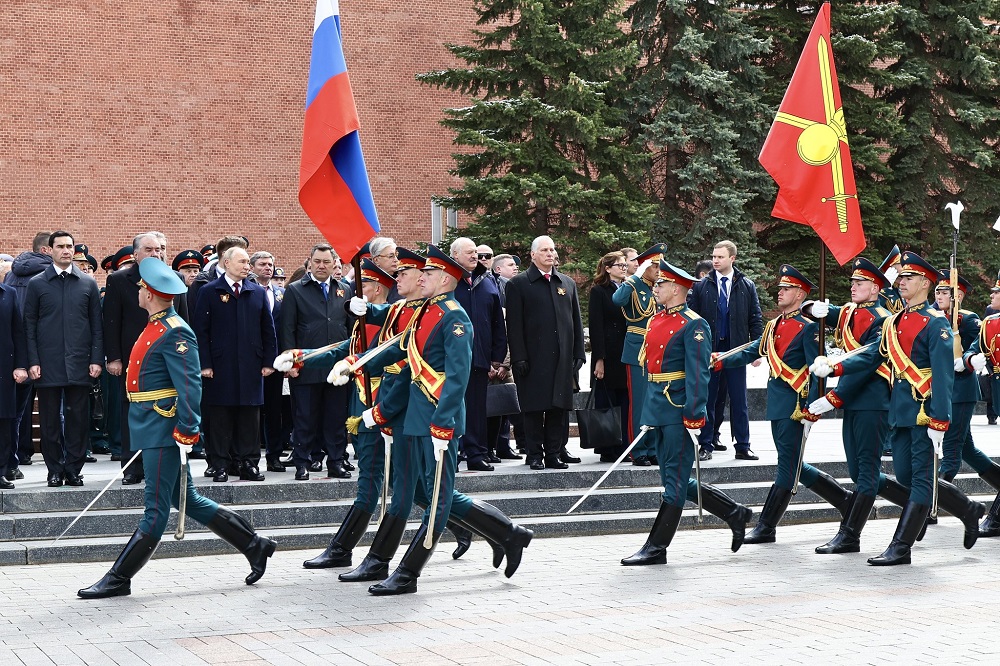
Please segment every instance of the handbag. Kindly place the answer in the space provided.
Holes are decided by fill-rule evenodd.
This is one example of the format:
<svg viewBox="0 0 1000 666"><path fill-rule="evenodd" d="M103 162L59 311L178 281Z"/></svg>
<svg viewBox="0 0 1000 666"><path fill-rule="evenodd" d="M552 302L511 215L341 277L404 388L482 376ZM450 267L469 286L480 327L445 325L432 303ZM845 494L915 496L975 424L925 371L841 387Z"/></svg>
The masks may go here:
<svg viewBox="0 0 1000 666"><path fill-rule="evenodd" d="M594 390L592 388L583 409L576 410L576 415L580 436L580 446L584 449L596 449L620 447L622 442L621 417L621 406L616 406L605 408L595 408ZM607 395L607 389L603 381L599 382Z"/></svg>
<svg viewBox="0 0 1000 666"><path fill-rule="evenodd" d="M502 416L521 413L520 410L516 387L515 383L498 383L488 385L487 389L486 404L486 413L488 418L493 417Z"/></svg>

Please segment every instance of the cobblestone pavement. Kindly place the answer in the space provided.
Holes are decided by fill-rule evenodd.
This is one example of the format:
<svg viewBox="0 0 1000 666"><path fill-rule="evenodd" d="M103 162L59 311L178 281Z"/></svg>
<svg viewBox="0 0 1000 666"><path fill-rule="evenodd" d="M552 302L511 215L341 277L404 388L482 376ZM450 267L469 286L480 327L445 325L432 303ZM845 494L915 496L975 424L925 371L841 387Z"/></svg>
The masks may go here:
<svg viewBox="0 0 1000 666"><path fill-rule="evenodd" d="M153 560L133 581L133 596L95 602L76 599L75 591L105 573L108 563L40 565L0 568L0 664L405 664L649 664L998 663L1000 647L995 639L995 612L1000 584L1000 539L981 540L971 552L961 548L962 528L956 519L944 518L915 549L913 565L886 569L867 567L864 558L880 552L890 539L896 521L873 520L864 533L862 554L818 557L811 550L834 533L831 523L779 527L778 543L730 552L728 530L679 531L664 567L624 568L617 561L642 545L644 534L534 540L516 576L508 580L490 567L488 548L480 541L458 562L443 548L425 569L416 595L375 599L363 585L338 583L334 571L305 571L300 563L313 552L278 551L262 581L250 588L241 582L249 567L241 555Z"/></svg>

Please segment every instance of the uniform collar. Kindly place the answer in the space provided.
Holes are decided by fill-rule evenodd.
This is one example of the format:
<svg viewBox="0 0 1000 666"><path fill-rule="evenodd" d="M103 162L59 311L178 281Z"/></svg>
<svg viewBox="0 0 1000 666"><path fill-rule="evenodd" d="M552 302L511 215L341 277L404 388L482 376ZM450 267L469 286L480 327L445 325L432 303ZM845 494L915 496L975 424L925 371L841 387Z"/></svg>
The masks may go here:
<svg viewBox="0 0 1000 666"><path fill-rule="evenodd" d="M682 311L686 308L686 304L682 303L682 304L677 305L667 309L664 311L668 314L673 314L678 313Z"/></svg>
<svg viewBox="0 0 1000 666"><path fill-rule="evenodd" d="M166 309L161 311L154 314L149 317L149 321L152 322L157 321L163 318L170 316L174 314L174 308L171 306Z"/></svg>
<svg viewBox="0 0 1000 666"><path fill-rule="evenodd" d="M910 306L906 306L903 311L908 313L911 312L916 312L921 310L928 306L928 302L922 302L924 303L919 303L915 305Z"/></svg>
<svg viewBox="0 0 1000 666"><path fill-rule="evenodd" d="M874 300L870 301L864 302L863 303L857 304L857 308L866 308L875 306L878 302Z"/></svg>
<svg viewBox="0 0 1000 666"><path fill-rule="evenodd" d="M781 319L793 319L801 314L801 309L796 309L792 311L781 315Z"/></svg>

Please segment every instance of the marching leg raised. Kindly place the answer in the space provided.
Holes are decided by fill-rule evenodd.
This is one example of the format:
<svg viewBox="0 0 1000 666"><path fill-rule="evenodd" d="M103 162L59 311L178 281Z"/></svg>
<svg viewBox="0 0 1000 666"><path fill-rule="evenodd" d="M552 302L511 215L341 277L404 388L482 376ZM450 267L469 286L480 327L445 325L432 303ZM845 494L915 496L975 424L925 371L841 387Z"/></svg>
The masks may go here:
<svg viewBox="0 0 1000 666"><path fill-rule="evenodd" d="M206 526L214 533L245 555L251 566L251 572L245 579L246 585L251 585L258 581L264 575L268 560L273 554L276 548L276 544L273 540L260 536L243 517L223 506L219 506L217 513Z"/></svg>
<svg viewBox="0 0 1000 666"><path fill-rule="evenodd" d="M731 548L732 552L736 553L744 542L747 524L752 519L752 510L737 503L715 486L703 483L701 485L703 502L705 510L725 521L732 531L732 539Z"/></svg>

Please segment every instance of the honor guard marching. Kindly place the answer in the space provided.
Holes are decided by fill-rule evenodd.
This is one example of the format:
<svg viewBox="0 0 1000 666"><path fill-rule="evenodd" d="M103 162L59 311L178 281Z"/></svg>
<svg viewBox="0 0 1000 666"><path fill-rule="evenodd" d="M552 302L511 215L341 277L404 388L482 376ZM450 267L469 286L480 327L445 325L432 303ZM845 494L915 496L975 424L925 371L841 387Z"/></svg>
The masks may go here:
<svg viewBox="0 0 1000 666"><path fill-rule="evenodd" d="M860 535L868 519L878 494L901 506L905 505L909 493L908 489L880 472L880 456L888 436L888 414L892 374L887 362L841 377L837 386L818 397L818 381L812 384L808 413L818 416L835 409L844 409L842 435L849 473L856 486L848 513L834 538L826 544L815 549L820 554L860 552ZM806 307L813 318L826 317L826 321L835 323L834 344L845 352L853 352L870 344L877 346L883 320L893 314L879 304L880 292L889 285L886 276L868 259L860 257L854 260L851 278L851 302L842 307L827 307L825 303L815 302Z"/></svg>
<svg viewBox="0 0 1000 666"><path fill-rule="evenodd" d="M737 504L718 489L703 483L699 494L698 482L690 477L697 450L697 441L693 434L704 426L710 374L709 364L713 339L708 323L686 305L687 292L696 281L692 276L661 258L658 263L658 276L653 288L656 303L664 308L649 319L638 358L643 363L648 384L641 412L642 429L654 448L664 489L658 513L646 542L637 553L620 561L625 566L665 564L667 550L678 527L686 500L698 501L700 495L707 510L728 523L733 531L732 550L737 551L742 543L746 526L752 515L748 508Z"/></svg>
<svg viewBox="0 0 1000 666"><path fill-rule="evenodd" d="M409 447L410 464L396 469L412 469L413 478L430 502L416 536L394 572L383 582L368 588L373 595L392 595L416 592L418 576L431 556L449 518L457 518L462 525L500 545L508 559L505 574L510 578L520 563L521 553L533 536L531 532L513 523L492 505L469 498L453 490L457 462L457 441L464 431L464 396L471 366L471 344L472 330L469 317L453 297L454 286L467 275L462 266L431 244L418 284L424 301L414 314L402 340L369 362L382 367L406 359L405 369L412 381L404 384L401 378L389 387L382 386L378 404L362 416L367 424L384 427L405 409L403 425L392 429L392 448ZM397 487L393 499L400 501L393 515L405 522L415 493L403 493ZM349 357L334 366L332 374L346 374L352 361Z"/></svg>
<svg viewBox="0 0 1000 666"><path fill-rule="evenodd" d="M886 277L887 284L879 291L879 304L887 309L893 314L902 310L905 304L898 291L899 267L901 256L899 245L894 245L880 265L878 270Z"/></svg>
<svg viewBox="0 0 1000 666"><path fill-rule="evenodd" d="M635 258L639 265L635 273L626 278L612 296L612 302L622 308L627 324L624 346L621 361L628 367L627 384L629 403L628 414L622 416L628 420L628 439L633 440L639 431L647 383L639 357L639 353L642 347L648 321L658 308L652 290L654 282L657 278L658 263L666 250L666 244L659 243L651 247ZM648 466L655 464L655 448L651 442L641 441L632 451L633 465Z"/></svg>
<svg viewBox="0 0 1000 666"><path fill-rule="evenodd" d="M943 480L938 481L935 492L935 461L941 454L942 443L951 419L952 396L955 374L952 330L946 317L927 302L930 288L938 282L938 271L916 253L904 252L901 257L899 291L906 304L903 310L884 320L878 345L833 367L825 356L817 358L810 369L816 376L845 375L858 371L866 372L888 360L893 373L889 413L890 441L897 480L911 490L891 543L882 555L868 559L869 564L880 566L907 564L911 562L911 547L923 529L936 495L942 507L965 524L965 548L972 548L978 536L978 521L985 511L982 504L969 500L957 487Z"/></svg>
<svg viewBox="0 0 1000 666"><path fill-rule="evenodd" d="M135 448L143 451L142 462L146 475L145 511L137 529L108 573L94 585L77 591L81 598L99 598L131 594L131 578L151 559L166 526L171 506L179 507L183 491L184 512L208 528L247 557L252 569L245 581L248 586L260 579L276 546L274 541L258 535L246 520L237 514L196 492L185 457L199 437L201 391L201 372L195 334L173 309L172 300L175 295L186 293L187 289L180 277L161 261L144 261L140 263L139 305L149 313L149 321L132 350L126 371L126 387L130 404L128 422Z"/></svg>
<svg viewBox="0 0 1000 666"><path fill-rule="evenodd" d="M766 324L760 338L717 359L713 356L713 369L746 365L758 358L765 357L770 370L767 388L767 418L771 423L772 435L778 455L777 473L755 528L744 540L748 544L771 543L776 540L776 528L791 500L797 471L801 465L800 480L804 485L839 510L845 519L848 515L852 493L839 485L831 476L803 461L803 418L816 419L806 411L809 391L809 365L818 354L818 328L816 323L802 314L800 308L805 298L815 286L790 264L781 265L778 285L777 302L782 314Z"/></svg>
<svg viewBox="0 0 1000 666"><path fill-rule="evenodd" d="M1000 273L991 291L990 298L990 308L998 312L983 319L978 338L973 346L974 355L969 358L970 365L974 368L981 364L988 369L992 388L992 398L994 409L1000 406ZM993 537L1000 536L1000 494L999 492L980 528L980 537Z"/></svg>

